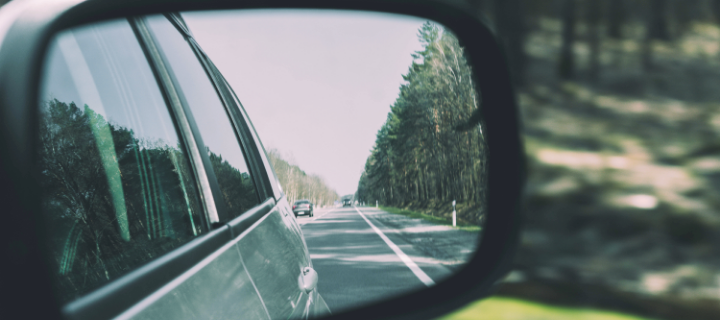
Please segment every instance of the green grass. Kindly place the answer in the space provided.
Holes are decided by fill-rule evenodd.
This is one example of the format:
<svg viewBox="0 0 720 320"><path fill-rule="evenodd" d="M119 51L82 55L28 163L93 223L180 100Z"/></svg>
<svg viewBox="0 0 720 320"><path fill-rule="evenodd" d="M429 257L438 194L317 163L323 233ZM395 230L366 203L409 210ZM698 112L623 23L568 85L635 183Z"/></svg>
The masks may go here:
<svg viewBox="0 0 720 320"><path fill-rule="evenodd" d="M553 306L516 299L508 298L494 297L475 302L458 311L440 318L438 320L473 320L477 319L500 320L614 320L650 320L650 318L646 318L609 311L605 311L592 309L572 308Z"/></svg>
<svg viewBox="0 0 720 320"><path fill-rule="evenodd" d="M418 218L426 220L436 224L443 225L452 226L452 219L448 218L438 217L406 209L402 209L393 207L380 206L380 209L391 213L398 214L406 216L413 218ZM474 225L462 224L458 221L456 228L467 231L471 231L476 232L481 230L481 227Z"/></svg>

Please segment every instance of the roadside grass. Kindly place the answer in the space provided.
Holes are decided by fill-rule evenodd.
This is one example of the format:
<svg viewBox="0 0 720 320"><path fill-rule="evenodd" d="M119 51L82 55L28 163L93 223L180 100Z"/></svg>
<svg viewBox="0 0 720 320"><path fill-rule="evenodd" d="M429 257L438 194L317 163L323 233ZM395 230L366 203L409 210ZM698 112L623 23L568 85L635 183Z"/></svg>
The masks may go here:
<svg viewBox="0 0 720 320"><path fill-rule="evenodd" d="M560 307L517 299L497 297L493 297L475 302L460 310L440 318L437 320L467 320L474 319L501 320L518 320L522 319L535 320L651 320L651 318L647 318L607 311L593 309Z"/></svg>
<svg viewBox="0 0 720 320"><path fill-rule="evenodd" d="M415 211L406 209L402 209L393 207L380 206L380 209L391 213L398 214L406 216L413 218L418 218L423 219L430 222L441 225L452 226L452 218L441 217L430 215ZM477 232L481 230L480 226L463 223L458 220L455 228L466 231Z"/></svg>

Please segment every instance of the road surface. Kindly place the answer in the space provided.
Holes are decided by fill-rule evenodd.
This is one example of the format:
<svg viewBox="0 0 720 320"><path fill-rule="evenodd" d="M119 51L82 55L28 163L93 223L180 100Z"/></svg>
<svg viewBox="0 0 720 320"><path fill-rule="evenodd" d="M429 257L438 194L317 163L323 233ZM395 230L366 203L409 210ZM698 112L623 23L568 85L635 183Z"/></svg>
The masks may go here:
<svg viewBox="0 0 720 320"><path fill-rule="evenodd" d="M474 250L479 233L454 229L450 227L435 225L426 221L389 213L372 207L341 207L325 209L316 209L314 217L300 216L298 220L302 227L314 267L319 276L318 290L333 312L361 306L381 299L434 285L458 269Z"/></svg>

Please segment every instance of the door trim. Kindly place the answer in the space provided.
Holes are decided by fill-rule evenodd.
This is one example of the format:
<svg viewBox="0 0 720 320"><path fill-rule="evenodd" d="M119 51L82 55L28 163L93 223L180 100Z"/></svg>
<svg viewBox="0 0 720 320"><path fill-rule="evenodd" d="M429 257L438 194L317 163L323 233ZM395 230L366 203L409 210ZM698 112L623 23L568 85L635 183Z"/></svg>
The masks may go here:
<svg viewBox="0 0 720 320"><path fill-rule="evenodd" d="M114 317L127 310L156 291L197 265L232 239L229 227L224 226L199 237L180 247L107 284L88 294L62 307L62 314L69 319L105 319Z"/></svg>
<svg viewBox="0 0 720 320"><path fill-rule="evenodd" d="M231 233L231 237L234 239L252 226L259 220L267 214L275 207L276 203L275 199L269 196L265 201L249 210L243 213L238 217L234 219L228 223Z"/></svg>

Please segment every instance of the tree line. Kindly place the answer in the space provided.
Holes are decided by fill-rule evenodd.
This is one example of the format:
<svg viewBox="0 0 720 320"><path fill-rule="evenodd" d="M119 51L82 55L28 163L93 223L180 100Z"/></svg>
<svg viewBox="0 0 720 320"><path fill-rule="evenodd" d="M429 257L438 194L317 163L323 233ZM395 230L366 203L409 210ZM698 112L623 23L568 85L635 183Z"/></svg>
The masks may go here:
<svg viewBox="0 0 720 320"><path fill-rule="evenodd" d="M639 40L640 49L637 53L642 71L651 73L657 66L654 43L671 41L686 31L694 21L709 22L720 22L720 0L520 0L467 0L475 9L490 21L490 25L496 32L505 50L514 82L519 87L525 86L528 58L524 51L524 44L529 30L538 29L542 19L549 18L560 22L561 32L561 48L557 55L555 71L557 78L566 80L578 78L578 61L574 47L578 43L586 44L589 51L589 61L587 65L587 78L591 81L596 81L601 74L600 59L602 51L607 49L600 44L605 39L619 40L630 39Z"/></svg>
<svg viewBox="0 0 720 320"><path fill-rule="evenodd" d="M480 107L481 98L476 90L470 68L457 38L451 33L427 21L419 30L418 36L423 49L413 54L414 61L403 78L405 82L401 85L399 95L391 107L386 121L377 133L375 144L367 160L358 185L356 200L392 206L403 206L410 205L426 207L439 203L448 203L454 200L475 204L483 204L486 181L486 148L482 123L460 130L468 121L474 111ZM473 217L465 217L468 221L481 216L480 209Z"/></svg>
<svg viewBox="0 0 720 320"><path fill-rule="evenodd" d="M329 187L323 179L317 175L309 175L302 170L299 166L291 164L281 156L280 152L276 149L272 149L267 152L268 159L272 165L288 200L291 204L295 201L301 199L308 199L316 206L328 206L333 205L335 201L339 199L339 196L335 190Z"/></svg>

